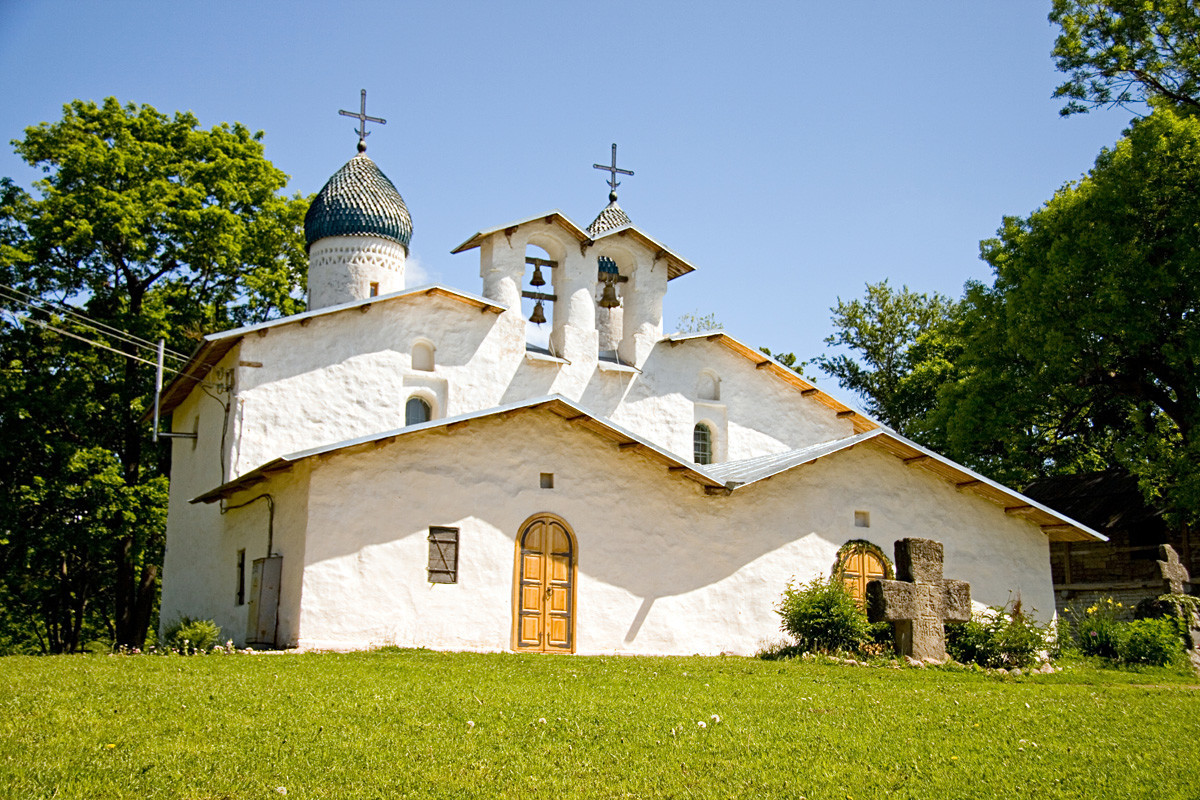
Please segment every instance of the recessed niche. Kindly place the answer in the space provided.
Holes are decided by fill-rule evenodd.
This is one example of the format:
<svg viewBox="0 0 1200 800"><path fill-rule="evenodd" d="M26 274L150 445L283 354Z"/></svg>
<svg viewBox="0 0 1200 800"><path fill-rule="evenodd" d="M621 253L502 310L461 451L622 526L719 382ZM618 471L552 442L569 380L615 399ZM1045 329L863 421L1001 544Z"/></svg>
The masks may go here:
<svg viewBox="0 0 1200 800"><path fill-rule="evenodd" d="M540 473L540 488L545 489L554 489L554 473Z"/></svg>
<svg viewBox="0 0 1200 800"><path fill-rule="evenodd" d="M854 523L855 527L867 528L870 527L870 516L868 511L855 511L854 516Z"/></svg>

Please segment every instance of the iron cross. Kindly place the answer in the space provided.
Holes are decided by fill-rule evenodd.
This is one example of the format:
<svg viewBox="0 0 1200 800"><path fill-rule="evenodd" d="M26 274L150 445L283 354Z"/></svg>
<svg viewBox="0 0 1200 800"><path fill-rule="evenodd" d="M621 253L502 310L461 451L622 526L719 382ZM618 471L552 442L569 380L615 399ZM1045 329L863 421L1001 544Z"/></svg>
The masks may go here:
<svg viewBox="0 0 1200 800"><path fill-rule="evenodd" d="M344 110L339 110L339 114L341 115L358 119L360 123L359 128L355 131L359 134L360 142L364 142L367 135L369 135L366 129L366 122L369 121L381 124L386 124L386 120L382 118L368 116L366 113L366 90L362 88L360 100L360 111L356 113Z"/></svg>
<svg viewBox="0 0 1200 800"><path fill-rule="evenodd" d="M612 161L611 166L607 166L599 164L593 164L594 168L610 172L610 177L609 181L610 187L610 199L615 200L616 188L620 185L616 178L617 174L634 175L633 171L618 168L616 155L617 147L616 143L612 143Z"/></svg>

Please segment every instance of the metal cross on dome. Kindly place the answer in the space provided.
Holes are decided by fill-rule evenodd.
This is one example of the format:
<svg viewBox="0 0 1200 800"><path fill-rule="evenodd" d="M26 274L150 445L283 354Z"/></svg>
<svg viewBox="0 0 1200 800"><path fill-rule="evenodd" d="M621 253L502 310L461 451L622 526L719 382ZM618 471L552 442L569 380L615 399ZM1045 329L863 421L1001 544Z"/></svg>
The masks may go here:
<svg viewBox="0 0 1200 800"><path fill-rule="evenodd" d="M611 166L599 164L593 164L594 168L610 172L610 177L609 181L610 189L610 201L616 201L616 189L620 184L616 178L617 174L629 175L630 176L634 175L633 171L617 168L617 146L614 142L612 145L612 161Z"/></svg>
<svg viewBox="0 0 1200 800"><path fill-rule="evenodd" d="M359 147L360 151L365 150L365 137L370 134L366 131L366 122L370 121L381 124L386 124L386 120L382 118L368 116L366 113L366 90L362 88L360 98L360 111L356 113L344 110L339 110L339 114L345 116L359 119L359 127L356 131L359 136Z"/></svg>

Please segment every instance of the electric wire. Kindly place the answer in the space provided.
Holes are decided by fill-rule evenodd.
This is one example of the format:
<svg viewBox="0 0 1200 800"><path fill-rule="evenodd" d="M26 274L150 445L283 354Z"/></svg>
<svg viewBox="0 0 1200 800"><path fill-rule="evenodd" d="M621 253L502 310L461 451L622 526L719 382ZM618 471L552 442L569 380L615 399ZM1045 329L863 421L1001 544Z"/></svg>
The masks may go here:
<svg viewBox="0 0 1200 800"><path fill-rule="evenodd" d="M0 298L7 299L24 305L32 310L47 313L54 311L60 311L81 320L80 325L102 335L114 337L133 345L157 353L157 344L143 338L90 318L65 304L39 298L8 285L0 284ZM188 360L187 356L172 350L164 348L164 355L183 362Z"/></svg>

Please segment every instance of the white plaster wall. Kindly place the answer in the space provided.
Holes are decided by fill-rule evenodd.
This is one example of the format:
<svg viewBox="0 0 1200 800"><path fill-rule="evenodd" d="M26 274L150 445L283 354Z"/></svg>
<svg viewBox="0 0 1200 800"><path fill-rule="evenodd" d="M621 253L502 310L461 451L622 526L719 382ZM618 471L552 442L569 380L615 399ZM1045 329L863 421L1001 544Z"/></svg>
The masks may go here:
<svg viewBox="0 0 1200 800"><path fill-rule="evenodd" d="M306 647L358 647L389 643L447 649L507 650L510 646L515 538L523 520L542 511L560 515L572 526L578 540L577 651L581 653L753 653L763 641L781 637L773 608L790 577L802 581L830 572L838 547L849 539L867 538L891 553L894 538L923 535L945 543L947 576L971 581L975 598L987 604L1006 602L1012 589L1045 617L1053 612L1047 543L1039 530L885 453L863 446L725 496L707 496L695 484L544 411L534 411L504 419L481 420L455 430L425 432L323 459L312 473L299 640ZM434 585L427 582L427 531L432 524L460 527L459 583ZM870 511L871 528L854 528L854 511ZM555 489L538 488L541 472L555 473Z"/></svg>
<svg viewBox="0 0 1200 800"><path fill-rule="evenodd" d="M229 403L230 395L214 386L209 389L215 397L197 388L171 413L171 430L178 432L196 432L197 439L171 439L171 476L160 610L160 618L163 628L182 615L198 616L198 609L210 607L208 591L213 582L233 573L233 562L226 564L213 556L211 545L221 525L218 510L213 506L189 504L192 498L224 482L222 460L227 457L227 450L222 450L223 403ZM239 347L234 347L210 372L207 382L215 384L221 376L228 375L237 362Z"/></svg>
<svg viewBox="0 0 1200 800"><path fill-rule="evenodd" d="M378 296L402 290L405 282L406 249L400 244L377 236L331 236L314 242L309 252L308 289L308 309L312 310L370 297L370 283L378 283Z"/></svg>

